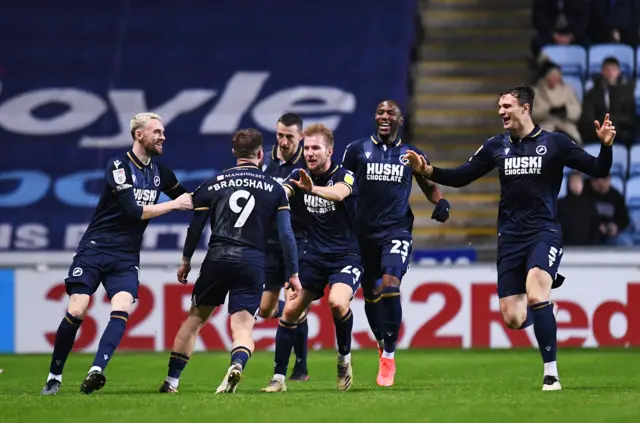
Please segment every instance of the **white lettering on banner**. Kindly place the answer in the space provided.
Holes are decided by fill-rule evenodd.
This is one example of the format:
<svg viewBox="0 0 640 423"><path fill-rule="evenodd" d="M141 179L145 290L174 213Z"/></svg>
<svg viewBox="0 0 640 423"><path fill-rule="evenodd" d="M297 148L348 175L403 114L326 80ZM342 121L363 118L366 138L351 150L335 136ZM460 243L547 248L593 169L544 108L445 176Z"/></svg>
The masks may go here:
<svg viewBox="0 0 640 423"><path fill-rule="evenodd" d="M129 121L133 115L141 110L150 110L162 116L165 127L181 115L195 111L217 96L219 92L211 89L191 88L182 90L160 105L148 105L143 90L109 90L106 94L109 102L94 93L77 88L39 88L19 94L0 102L0 126L10 132L22 135L40 136L65 134L86 129L111 109L118 121L118 133L101 136L93 136L82 132L78 146L86 148L117 148L130 146ZM321 123L333 130L337 129L344 114L353 113L356 107L356 99L352 93L330 86L302 86L285 88L259 100L262 89L270 76L270 72L250 72L238 71L228 81L216 104L204 118L200 126L200 134L231 134L238 129L242 120L248 112L259 129L273 132L273 122L285 112L290 111L301 114L307 123ZM39 117L33 113L37 108L50 104L64 104L68 109L53 117Z"/></svg>
<svg viewBox="0 0 640 423"><path fill-rule="evenodd" d="M496 293L494 265L452 268L447 267L413 268L403 280L403 321L399 348L441 347L464 348L476 347L481 348L535 347L536 343L532 327L524 331L508 330L501 321ZM553 292L553 299L559 302L558 339L561 347L640 346L640 281L640 270L632 267L605 268L563 267L563 274L568 278L562 288ZM176 333L188 308L192 287L175 283L175 270L159 266L146 266L142 257L140 297L130 318L126 334L120 345L122 349L170 351ZM16 270L15 306L16 352L29 353L50 353L58 322L50 316L63 315L67 301L63 280L68 268L46 271ZM83 351L96 351L101 333L109 320L109 304L101 287L78 334L76 346ZM335 348L333 322L326 297L313 304L308 320L310 348ZM197 350L229 349L232 344L226 307L221 307L202 331L196 346ZM362 295L359 290L352 306L354 314L353 348L375 347L364 312ZM260 349L273 349L277 320L258 321L255 331L256 347Z"/></svg>
<svg viewBox="0 0 640 423"><path fill-rule="evenodd" d="M10 224L0 224L0 250L13 248L21 250L35 250L47 248L49 246L48 229L46 226L36 223L27 223L14 226Z"/></svg>
<svg viewBox="0 0 640 423"><path fill-rule="evenodd" d="M22 225L0 224L0 250L42 250L50 247L51 242L48 227L35 223L27 223ZM159 248L160 236L170 236L174 239L169 246L171 248L182 249L186 238L188 223L161 224L152 222L147 228L143 236L142 250L153 250ZM88 226L87 224L68 224L64 231L64 238L60 247L56 245L54 248L66 250L75 250ZM210 233L210 228L208 225L202 238L201 246L205 246ZM46 255L43 259L38 259L39 262L48 262ZM175 254L179 258L179 253Z"/></svg>

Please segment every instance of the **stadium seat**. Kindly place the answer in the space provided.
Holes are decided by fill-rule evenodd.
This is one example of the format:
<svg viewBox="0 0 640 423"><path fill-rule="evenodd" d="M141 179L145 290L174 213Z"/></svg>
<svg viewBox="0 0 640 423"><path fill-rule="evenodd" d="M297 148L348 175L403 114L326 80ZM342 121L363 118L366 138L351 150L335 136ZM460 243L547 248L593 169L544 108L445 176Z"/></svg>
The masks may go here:
<svg viewBox="0 0 640 423"><path fill-rule="evenodd" d="M636 108L636 115L640 115L640 78L636 80L635 85L635 89L634 93ZM640 67L639 70L640 72Z"/></svg>
<svg viewBox="0 0 640 423"><path fill-rule="evenodd" d="M640 177L635 177L628 180L626 186L626 191L625 195L626 203L629 209L630 218L634 222L634 226L637 231L640 227Z"/></svg>
<svg viewBox="0 0 640 423"><path fill-rule="evenodd" d="M567 181L568 178L567 178L566 174L565 174L562 181L558 195L558 199L564 198L567 194L567 185L566 187ZM567 169L566 166L565 169Z"/></svg>
<svg viewBox="0 0 640 423"><path fill-rule="evenodd" d="M628 151L626 147L621 145L614 144L612 148L613 150L613 163L611 169L611 175L614 176L626 177L628 165ZM585 151L594 156L598 156L600 149L600 144L589 144L584 147Z"/></svg>
<svg viewBox="0 0 640 423"><path fill-rule="evenodd" d="M631 177L640 176L640 145L633 145L630 150L629 167L629 176Z"/></svg>
<svg viewBox="0 0 640 423"><path fill-rule="evenodd" d="M582 80L580 77L576 76L563 76L564 82L571 86L574 90L576 94L579 101L582 102L584 94L584 89L583 85Z"/></svg>
<svg viewBox="0 0 640 423"><path fill-rule="evenodd" d="M616 57L620 63L622 73L628 78L632 78L634 73L635 65L635 52L631 46L620 44L598 44L590 47L588 57L588 67L590 76L597 74L601 71L602 62L608 57Z"/></svg>
<svg viewBox="0 0 640 423"><path fill-rule="evenodd" d="M584 78L587 73L587 55L586 51L583 47L574 45L563 46L555 45L544 46L541 53L546 55L553 62L559 65L564 75L578 76Z"/></svg>
<svg viewBox="0 0 640 423"><path fill-rule="evenodd" d="M625 184L623 178L622 178L618 176L612 176L611 181L611 186L624 196L625 194Z"/></svg>

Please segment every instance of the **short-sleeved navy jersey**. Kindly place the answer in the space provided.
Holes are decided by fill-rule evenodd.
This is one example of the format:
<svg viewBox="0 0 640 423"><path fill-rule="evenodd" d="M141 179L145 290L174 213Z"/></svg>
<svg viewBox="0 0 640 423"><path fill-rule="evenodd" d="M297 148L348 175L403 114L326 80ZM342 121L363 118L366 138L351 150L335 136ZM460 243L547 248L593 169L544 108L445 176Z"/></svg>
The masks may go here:
<svg viewBox="0 0 640 423"><path fill-rule="evenodd" d="M357 203L357 186L354 182L354 177L352 173L336 164L332 164L329 170L324 175L315 176L307 169L306 171L311 177L315 185L322 186L331 186L342 183L349 187L352 193L340 202L330 201L305 192L290 182L285 182L284 186L289 188L292 193L291 200L292 214L301 217L308 236L306 251L312 251L320 255L330 256L348 254L358 254L359 250L355 230L355 219ZM299 170L295 170L287 179L299 180Z"/></svg>
<svg viewBox="0 0 640 423"><path fill-rule="evenodd" d="M178 182L174 173L169 169L153 160L145 165L136 157L132 150L122 156L113 158L108 163L105 170L106 183L91 221L79 244L79 248L91 248L115 255L139 254L143 235L150 220L141 220L142 212L142 206L157 204L162 191L171 198L176 198L186 191Z"/></svg>
<svg viewBox="0 0 640 423"><path fill-rule="evenodd" d="M466 163L455 169L435 169L430 179L437 183L457 187L464 186L498 167L501 190L498 218L498 232L501 237L525 236L544 231L561 232L557 211L557 199L563 177L563 168L566 166L595 177L605 177L609 172L612 161L611 147L602 146L599 157L592 157L564 134L545 131L536 126L530 134L522 139L512 138L508 132L493 137L486 141Z"/></svg>
<svg viewBox="0 0 640 423"><path fill-rule="evenodd" d="M413 150L426 157L419 149L403 143L399 137L391 146L384 143L375 135L355 141L348 145L344 153L342 166L354 173L359 192L356 223L359 238L379 239L388 237L400 232L412 232L414 217L409 202L412 185L412 169L404 165L404 155L407 150Z"/></svg>
<svg viewBox="0 0 640 423"><path fill-rule="evenodd" d="M267 249L266 240L275 220L275 214L280 210L289 210L288 200L283 187L276 181L262 172L257 166L250 164L242 164L224 171L198 188L193 197L195 210L210 209L210 218L212 231L209 246L212 256L230 261L249 262L264 265L264 257Z"/></svg>
<svg viewBox="0 0 640 423"><path fill-rule="evenodd" d="M305 163L303 155L303 146L301 142L298 148L289 160L285 162L278 159L277 154L277 147L275 144L270 150L271 152L266 154L262 168L265 174L271 177L282 184L288 179L286 179L295 169L300 169L305 167ZM306 235L303 223L297 215L291 215L291 223L294 234L296 238L299 242L306 239ZM275 223L274 221L273 228L268 239L268 243L269 249L281 249Z"/></svg>

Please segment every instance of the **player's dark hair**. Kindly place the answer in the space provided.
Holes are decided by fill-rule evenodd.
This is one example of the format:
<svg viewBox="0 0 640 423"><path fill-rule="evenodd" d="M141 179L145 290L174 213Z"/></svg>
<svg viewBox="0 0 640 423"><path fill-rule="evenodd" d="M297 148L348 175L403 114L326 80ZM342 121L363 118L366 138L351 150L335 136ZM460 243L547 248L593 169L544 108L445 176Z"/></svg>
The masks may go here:
<svg viewBox="0 0 640 423"><path fill-rule="evenodd" d="M333 133L331 129L321 124L313 124L305 129L304 133L305 137L309 137L318 135L322 135L325 139L329 147L334 148L334 137Z"/></svg>
<svg viewBox="0 0 640 423"><path fill-rule="evenodd" d="M524 106L524 104L529 104L531 112L533 108L535 93L533 88L525 85L521 85L512 87L505 91L500 94L500 97L502 97L509 94L518 100L518 104L521 106Z"/></svg>
<svg viewBox="0 0 640 423"><path fill-rule="evenodd" d="M263 145L263 135L256 129L251 128L247 129L242 129L235 132L232 138L232 146L234 153L237 158L241 158L252 159L257 157L258 152Z"/></svg>
<svg viewBox="0 0 640 423"><path fill-rule="evenodd" d="M278 122L283 124L284 126L289 127L295 125L298 129L298 131L302 131L303 126L303 122L302 117L294 113L286 113L279 118Z"/></svg>

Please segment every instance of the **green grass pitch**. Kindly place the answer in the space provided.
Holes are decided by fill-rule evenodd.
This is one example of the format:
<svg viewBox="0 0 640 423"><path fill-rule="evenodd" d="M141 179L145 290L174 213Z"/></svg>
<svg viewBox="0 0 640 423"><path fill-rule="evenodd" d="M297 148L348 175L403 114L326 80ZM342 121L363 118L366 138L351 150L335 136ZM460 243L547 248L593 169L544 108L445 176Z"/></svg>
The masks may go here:
<svg viewBox="0 0 640 423"><path fill-rule="evenodd" d="M48 422L138 423L246 422L364 422L368 423L461 422L560 422L640 422L640 356L637 350L560 350L559 367L564 392L541 392L542 366L537 350L422 350L400 351L396 354L397 365L396 386L382 389L376 385L377 353L371 350L353 352L354 384L349 392L337 392L335 386L335 351L311 351L309 359L310 381L302 383L288 383L289 392L276 394L262 394L259 389L267 384L273 370L273 352L258 352L251 359L236 395L213 395L228 366L229 356L224 353L195 353L182 376L178 395L163 395L156 392L166 375L168 353L117 353L107 371L107 384L103 389L88 396L79 393L79 386L92 361L92 355L73 354L67 363L61 393L53 398L38 395L47 376L49 355L0 356L0 422Z"/></svg>

